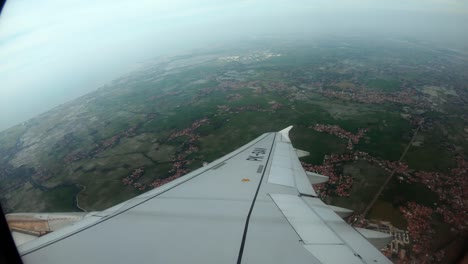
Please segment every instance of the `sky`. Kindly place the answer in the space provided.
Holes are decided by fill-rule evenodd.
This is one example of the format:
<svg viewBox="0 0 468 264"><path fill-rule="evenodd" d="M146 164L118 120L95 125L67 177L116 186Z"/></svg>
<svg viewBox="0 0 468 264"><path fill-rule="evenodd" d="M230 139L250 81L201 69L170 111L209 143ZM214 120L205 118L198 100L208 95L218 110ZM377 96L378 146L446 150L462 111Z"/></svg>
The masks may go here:
<svg viewBox="0 0 468 264"><path fill-rule="evenodd" d="M431 41L445 47L468 51L468 34L464 33L468 26L468 1L462 0L248 0L174 0L168 1L146 0L103 0L89 1L67 0L8 0L0 17L0 131L29 119L52 108L92 91L115 78L132 70L140 63L161 56L175 55L213 46L219 46L236 41L241 42L259 36L296 36L329 34L338 36L351 33L364 36L376 33L409 36L426 41Z"/></svg>

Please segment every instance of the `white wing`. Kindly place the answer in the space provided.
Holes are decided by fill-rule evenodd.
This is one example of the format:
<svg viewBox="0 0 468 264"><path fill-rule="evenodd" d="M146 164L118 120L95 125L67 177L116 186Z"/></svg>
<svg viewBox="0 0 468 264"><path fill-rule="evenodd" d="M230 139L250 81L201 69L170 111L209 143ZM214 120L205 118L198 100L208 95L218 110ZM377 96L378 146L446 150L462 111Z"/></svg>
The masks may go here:
<svg viewBox="0 0 468 264"><path fill-rule="evenodd" d="M218 263L390 263L363 235L344 221L335 212L349 216L349 210L325 205L316 195L309 178L314 182L323 182L327 177L304 172L297 156L307 154L293 148L288 136L291 127L279 132L265 134L230 154L172 182L104 211L92 214L71 226L66 227L19 246L20 253L24 263Z"/></svg>

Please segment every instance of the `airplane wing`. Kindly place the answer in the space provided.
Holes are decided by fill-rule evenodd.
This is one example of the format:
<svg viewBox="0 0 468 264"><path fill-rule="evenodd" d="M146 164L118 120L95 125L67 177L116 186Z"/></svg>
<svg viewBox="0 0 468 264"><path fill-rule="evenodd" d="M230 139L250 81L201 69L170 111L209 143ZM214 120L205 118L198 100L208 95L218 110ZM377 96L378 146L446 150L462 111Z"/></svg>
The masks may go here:
<svg viewBox="0 0 468 264"><path fill-rule="evenodd" d="M17 247L25 263L243 263L391 263L366 238L379 238L379 234L370 234L359 231L348 225L335 211L341 215L350 214L347 210L325 205L317 196L311 183L323 182L327 177L304 171L297 156L307 154L293 148L288 135L290 127L279 132L267 133L235 151L211 163L169 183L104 211L93 213L72 225L58 230Z"/></svg>

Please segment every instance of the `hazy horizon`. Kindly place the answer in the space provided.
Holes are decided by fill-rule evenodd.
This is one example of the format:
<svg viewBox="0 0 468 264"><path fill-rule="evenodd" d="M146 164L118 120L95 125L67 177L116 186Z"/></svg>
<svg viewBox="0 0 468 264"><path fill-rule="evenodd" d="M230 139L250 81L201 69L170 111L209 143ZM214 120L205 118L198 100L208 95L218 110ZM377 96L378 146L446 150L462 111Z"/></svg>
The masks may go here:
<svg viewBox="0 0 468 264"><path fill-rule="evenodd" d="M65 3L52 0L40 2L23 0L6 2L0 20L0 76L2 83L0 90L0 131L27 120L50 109L87 93L133 69L136 65L159 56L169 56L212 47L221 47L230 43L240 43L265 35L281 38L333 36L343 36L347 35L401 37L431 43L440 47L468 52L468 36L463 32L468 26L468 3L460 1L436 0L424 1L420 0L387 2L381 1L243 1L200 1L196 3L189 1L174 1L170 3L155 3L151 1L89 2L72 1Z"/></svg>

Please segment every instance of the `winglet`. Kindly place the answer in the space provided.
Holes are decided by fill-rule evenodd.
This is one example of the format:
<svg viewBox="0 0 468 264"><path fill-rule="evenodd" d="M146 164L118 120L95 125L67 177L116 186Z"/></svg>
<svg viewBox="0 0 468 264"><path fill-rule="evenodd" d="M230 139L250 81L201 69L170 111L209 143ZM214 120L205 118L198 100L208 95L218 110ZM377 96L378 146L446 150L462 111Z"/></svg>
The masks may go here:
<svg viewBox="0 0 468 264"><path fill-rule="evenodd" d="M282 136L285 142L287 142L291 143L289 136L289 132L293 127L294 126L290 126L278 132L282 135Z"/></svg>

